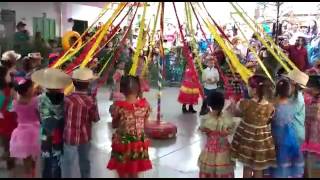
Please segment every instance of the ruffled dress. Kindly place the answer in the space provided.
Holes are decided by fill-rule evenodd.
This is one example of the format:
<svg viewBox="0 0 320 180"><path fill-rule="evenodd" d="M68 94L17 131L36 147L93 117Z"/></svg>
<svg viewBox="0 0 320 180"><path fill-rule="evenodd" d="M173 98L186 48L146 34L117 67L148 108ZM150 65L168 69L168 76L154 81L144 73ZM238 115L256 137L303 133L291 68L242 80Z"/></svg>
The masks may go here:
<svg viewBox="0 0 320 180"><path fill-rule="evenodd" d="M119 101L115 102L115 107L112 113L113 120L112 121L113 125L116 129L113 135L112 140L112 148L111 157L106 167L111 170L117 170L118 173L125 174L130 173L134 174L152 169L152 165L150 159L149 160L148 148L150 145L150 140L145 137L144 130L144 126L145 122L148 118L151 110L148 103L145 99L141 99L132 104L125 101Z"/></svg>
<svg viewBox="0 0 320 180"><path fill-rule="evenodd" d="M198 100L200 95L200 88L197 84L197 80L194 72L189 68L187 68L184 75L184 79L183 79L178 98L178 100L181 104L185 104L194 105L198 104Z"/></svg>
<svg viewBox="0 0 320 180"><path fill-rule="evenodd" d="M207 141L205 147L202 151L199 157L198 161L198 165L200 169L199 178L234 178L234 164L231 160L230 151L230 145L228 141L228 136L232 130L231 130L234 126L231 116L227 115L223 115L217 119L214 118L209 115L203 117L202 123L200 127L202 129L206 132L207 137Z"/></svg>

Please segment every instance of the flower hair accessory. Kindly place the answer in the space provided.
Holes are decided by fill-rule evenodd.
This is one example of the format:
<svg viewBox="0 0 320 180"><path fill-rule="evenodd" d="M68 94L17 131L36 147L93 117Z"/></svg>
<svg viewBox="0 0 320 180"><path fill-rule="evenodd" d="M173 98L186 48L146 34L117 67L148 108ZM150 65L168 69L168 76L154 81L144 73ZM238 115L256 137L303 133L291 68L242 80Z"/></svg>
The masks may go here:
<svg viewBox="0 0 320 180"><path fill-rule="evenodd" d="M16 77L18 78L15 78L16 83L19 85L20 85L24 84L27 80L26 79L21 77Z"/></svg>

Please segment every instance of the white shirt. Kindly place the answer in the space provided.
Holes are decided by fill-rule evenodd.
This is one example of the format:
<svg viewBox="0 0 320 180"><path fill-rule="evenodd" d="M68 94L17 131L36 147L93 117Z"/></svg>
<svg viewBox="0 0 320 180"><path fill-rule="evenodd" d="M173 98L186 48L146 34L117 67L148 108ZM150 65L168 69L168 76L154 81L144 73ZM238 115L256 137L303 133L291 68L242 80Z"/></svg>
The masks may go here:
<svg viewBox="0 0 320 180"><path fill-rule="evenodd" d="M204 70L202 74L202 79L204 83L204 88L210 90L217 89L217 83L219 80L219 74L217 69L213 67L211 69L208 67L205 69ZM208 79L212 79L213 81L213 78L216 82L212 84L207 83Z"/></svg>

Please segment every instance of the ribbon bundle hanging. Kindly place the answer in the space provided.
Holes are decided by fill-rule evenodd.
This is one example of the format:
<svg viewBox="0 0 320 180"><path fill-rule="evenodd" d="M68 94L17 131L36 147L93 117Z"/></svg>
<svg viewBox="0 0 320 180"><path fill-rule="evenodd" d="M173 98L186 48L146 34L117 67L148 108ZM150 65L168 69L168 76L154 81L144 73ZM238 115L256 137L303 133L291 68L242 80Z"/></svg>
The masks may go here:
<svg viewBox="0 0 320 180"><path fill-rule="evenodd" d="M110 67L109 65L104 74L100 74L103 76L99 78L98 84L96 90L96 91L101 87L102 87L105 82L107 81L110 69L112 68L119 58L121 53L122 53L128 35L133 23L133 21L137 13L138 9L138 7L137 7L131 20L129 25L122 38L120 41L118 48L115 52L116 52L114 56L112 57Z"/></svg>
<svg viewBox="0 0 320 180"><path fill-rule="evenodd" d="M80 68L84 68L88 63L89 61L92 57L95 51L98 47L105 35L108 31L114 19L119 16L119 15L126 6L128 3L121 2L118 6L114 13L113 13L111 17L103 27L103 29L102 31L97 38L96 42L95 43L83 61L80 66Z"/></svg>
<svg viewBox="0 0 320 180"><path fill-rule="evenodd" d="M201 85L198 73L195 68L195 64L194 64L192 59L190 50L189 49L185 38L184 37L183 31L182 28L177 12L176 7L174 2L172 2L173 4L174 9L175 13L179 28L181 37L182 38L183 46L183 52L189 66L191 70L195 75L197 80L197 84L200 89L200 94L203 99L204 97L204 93L202 85Z"/></svg>

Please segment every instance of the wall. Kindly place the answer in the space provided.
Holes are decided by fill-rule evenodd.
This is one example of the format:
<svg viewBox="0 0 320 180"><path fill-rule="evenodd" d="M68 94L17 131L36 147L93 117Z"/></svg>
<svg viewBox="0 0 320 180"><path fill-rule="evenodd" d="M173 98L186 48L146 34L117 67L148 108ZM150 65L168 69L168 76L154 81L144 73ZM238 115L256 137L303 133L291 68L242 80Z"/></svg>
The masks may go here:
<svg viewBox="0 0 320 180"><path fill-rule="evenodd" d="M47 17L47 18L51 18L56 20L56 27L57 31L56 32L56 36L60 36L60 14L59 9L60 3L58 2L0 2L0 9L6 9L15 10L16 12L16 22L18 22L22 20L27 24L27 30L31 33L29 34L33 35L32 24L33 26L33 17L43 17L43 13L46 13Z"/></svg>

